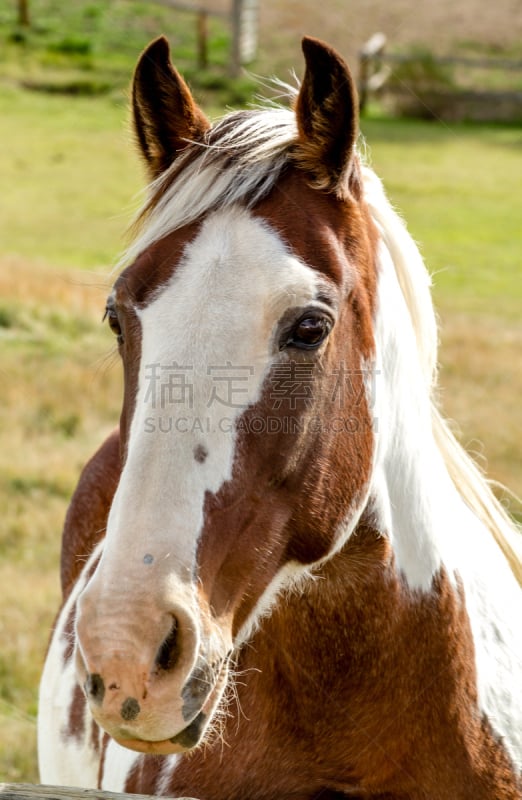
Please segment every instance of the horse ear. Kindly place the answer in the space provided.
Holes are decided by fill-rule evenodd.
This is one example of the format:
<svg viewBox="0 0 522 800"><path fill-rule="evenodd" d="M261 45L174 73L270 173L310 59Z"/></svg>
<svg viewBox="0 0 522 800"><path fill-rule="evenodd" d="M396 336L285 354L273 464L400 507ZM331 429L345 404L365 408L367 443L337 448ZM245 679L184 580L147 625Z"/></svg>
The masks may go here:
<svg viewBox="0 0 522 800"><path fill-rule="evenodd" d="M317 39L306 37L301 41L306 63L306 70L295 108L299 134L296 157L300 167L314 176L314 185L318 188L343 196L347 194L353 163L354 146L358 135L358 100L355 85L348 66L335 50Z"/></svg>
<svg viewBox="0 0 522 800"><path fill-rule="evenodd" d="M211 125L203 113L196 104L188 87L171 63L168 42L165 37L160 37L151 43L142 54L136 67L132 88L132 105L134 128L141 151L146 161L150 173L153 179L170 166L178 154L187 144L187 140L200 140Z"/></svg>

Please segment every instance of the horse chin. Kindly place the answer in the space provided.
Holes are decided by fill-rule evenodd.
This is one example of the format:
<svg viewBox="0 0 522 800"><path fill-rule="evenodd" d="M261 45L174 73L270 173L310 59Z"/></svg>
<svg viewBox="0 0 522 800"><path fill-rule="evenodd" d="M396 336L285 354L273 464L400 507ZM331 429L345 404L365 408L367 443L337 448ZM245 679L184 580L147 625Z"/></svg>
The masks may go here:
<svg viewBox="0 0 522 800"><path fill-rule="evenodd" d="M166 755L183 753L194 748L201 743L207 724L208 716L202 710L189 725L171 738L158 741L152 741L135 738L131 738L112 736L119 745L138 752L147 754Z"/></svg>
<svg viewBox="0 0 522 800"><path fill-rule="evenodd" d="M158 755L166 755L185 753L187 749L178 744L174 744L174 740L169 739L157 742L138 739L127 739L112 737L116 743L123 747L143 754Z"/></svg>
<svg viewBox="0 0 522 800"><path fill-rule="evenodd" d="M124 735L112 735L113 739L121 746L134 751L146 754L165 755L180 754L196 748L203 741L205 733L221 699L227 682L228 671L225 663L216 683L199 712L186 727L170 738L156 741L143 739Z"/></svg>

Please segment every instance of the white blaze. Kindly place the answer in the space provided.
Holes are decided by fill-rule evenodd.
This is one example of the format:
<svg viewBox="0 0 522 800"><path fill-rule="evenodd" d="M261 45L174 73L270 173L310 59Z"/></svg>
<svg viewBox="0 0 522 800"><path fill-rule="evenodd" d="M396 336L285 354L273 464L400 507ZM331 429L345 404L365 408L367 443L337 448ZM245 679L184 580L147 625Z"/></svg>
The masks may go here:
<svg viewBox="0 0 522 800"><path fill-rule="evenodd" d="M315 298L318 274L291 254L267 224L242 209L229 209L211 214L186 249L170 280L159 288L147 306L138 312L142 330L142 348L135 408L128 443L128 457L110 514L103 563L131 558L141 559L149 552L169 561L169 571L189 580L201 525L205 492L215 493L232 475L235 446L234 422L245 409L259 399L263 382L272 363L281 356L273 336L276 325L287 308L304 307ZM198 461L195 457L197 450L204 456Z"/></svg>

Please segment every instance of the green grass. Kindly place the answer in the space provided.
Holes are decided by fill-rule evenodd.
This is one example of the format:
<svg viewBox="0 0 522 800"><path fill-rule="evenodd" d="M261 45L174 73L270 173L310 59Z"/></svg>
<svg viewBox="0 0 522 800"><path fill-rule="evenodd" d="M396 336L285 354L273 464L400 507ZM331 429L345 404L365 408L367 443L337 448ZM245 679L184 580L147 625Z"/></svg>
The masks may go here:
<svg viewBox="0 0 522 800"><path fill-rule="evenodd" d="M132 159L131 135L127 131L126 103L123 95L116 101L106 98L67 97L20 91L13 87L0 84L0 139L9 146L0 149L0 171L10 192L0 199L2 207L2 248L5 253L38 259L61 266L73 265L93 268L110 267L126 224L130 217L129 208L136 204L133 198L140 185L140 171L137 159Z"/></svg>
<svg viewBox="0 0 522 800"><path fill-rule="evenodd" d="M33 1L32 8L39 27L25 45L8 42L0 57L0 171L5 189L0 197L0 329L2 400L0 407L0 599L0 779L36 781L34 741L37 685L47 639L58 602L59 536L67 503L82 465L118 420L121 397L121 377L112 337L100 322L111 271L144 178L129 132L125 90L137 52L158 30L115 28L101 18L101 3L90 4L90 23L81 29L68 17L58 38L51 12L59 3ZM449 126L424 122L386 120L375 116L362 121L375 169L383 178L393 203L401 209L435 276L435 295L443 326L442 373L444 409L461 423L463 441L480 450L477 440L484 441L492 475L522 493L519 412L522 377L518 368L522 343L519 212L522 202L520 175L520 128L496 126ZM111 92L90 97L22 91L18 82L22 74L40 82L82 76L110 82ZM219 63L227 49L222 41L215 54L217 66L197 92L211 112L227 102L232 90ZM6 43L13 9L0 8L0 33ZM86 13L87 3L59 4L63 15ZM114 30L123 46L107 56ZM104 5L123 14L124 1ZM183 53L182 38L174 48ZM137 27L147 18L137 16Z"/></svg>
<svg viewBox="0 0 522 800"><path fill-rule="evenodd" d="M402 213L427 259L429 267L434 274L436 301L446 310L496 314L498 303L502 305L502 314L519 320L522 301L522 283L520 279L520 205L522 201L522 184L516 162L522 139L521 128L495 125L460 125L369 119L363 121L363 130L368 142L373 166L384 181L390 196Z"/></svg>
<svg viewBox="0 0 522 800"><path fill-rule="evenodd" d="M231 38L230 26L224 18L208 17L208 68L201 72L196 62L196 15L152 3L123 0L70 0L66 3L56 0L31 0L31 26L22 28L17 24L14 1L0 9L0 72L23 85L49 93L63 93L73 95L119 94L127 86L135 64L137 54L154 38L161 34L167 34L176 63L190 83L199 88L208 107L218 95L220 105L242 103L252 92L253 80L246 78L231 80L228 75Z"/></svg>
<svg viewBox="0 0 522 800"><path fill-rule="evenodd" d="M180 59L193 62L195 28L192 16L185 14L176 14L161 5L121 0L106 3L96 0L85 2L75 0L65 3L55 0L30 0L31 22L29 27L18 27L14 2L0 12L0 27L7 50L5 60L13 70L17 63L39 72L43 81L46 69L49 75L56 69L98 74L106 76L115 84L125 85L136 54L160 31L166 31Z"/></svg>

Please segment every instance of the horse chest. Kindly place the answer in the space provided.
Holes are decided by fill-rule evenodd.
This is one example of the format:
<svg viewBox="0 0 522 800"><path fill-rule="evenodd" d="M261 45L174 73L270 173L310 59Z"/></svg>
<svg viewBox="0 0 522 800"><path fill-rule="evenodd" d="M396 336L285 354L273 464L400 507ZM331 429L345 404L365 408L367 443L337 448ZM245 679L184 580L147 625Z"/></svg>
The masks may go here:
<svg viewBox="0 0 522 800"><path fill-rule="evenodd" d="M435 597L414 603L395 588L395 606L378 612L381 592L391 590L382 570L364 589L360 583L355 603L352 590L345 595L346 607L339 612L339 586L333 588L334 607L316 606L313 597L288 598L265 623L238 659L235 691L214 741L203 750L172 764L168 793L214 798L295 798L334 797L438 799L517 798L510 766L498 748L488 724L468 711L474 701L470 669L471 649L455 660L454 641L439 632L454 603L445 580L441 580ZM157 781L144 760L130 785L133 791L157 791ZM452 609L459 639L471 645L469 625Z"/></svg>

